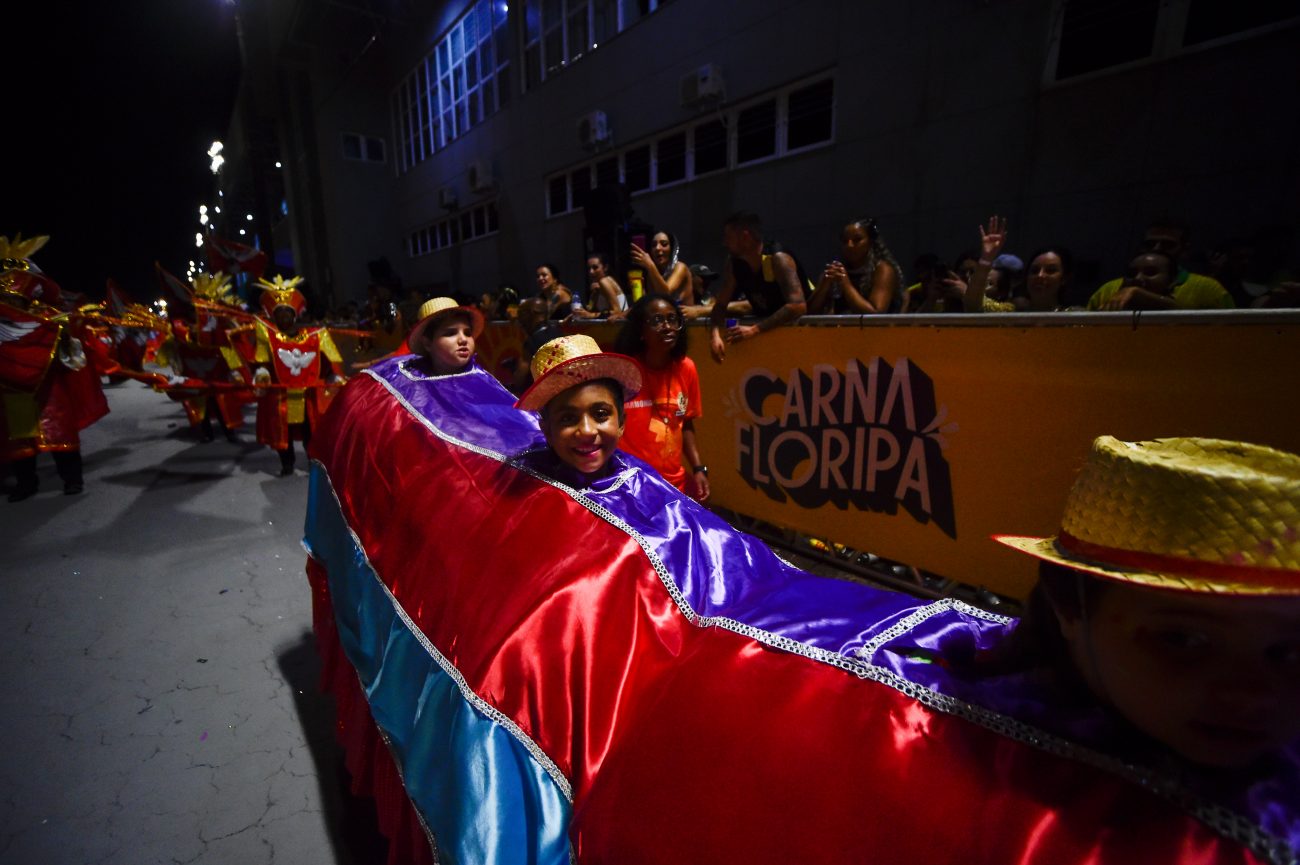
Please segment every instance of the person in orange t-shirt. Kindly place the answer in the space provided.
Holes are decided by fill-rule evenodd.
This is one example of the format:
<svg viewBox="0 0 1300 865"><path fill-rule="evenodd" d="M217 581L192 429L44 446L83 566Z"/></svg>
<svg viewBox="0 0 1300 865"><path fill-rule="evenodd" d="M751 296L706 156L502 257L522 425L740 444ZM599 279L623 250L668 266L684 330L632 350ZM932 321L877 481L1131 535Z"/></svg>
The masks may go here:
<svg viewBox="0 0 1300 865"><path fill-rule="evenodd" d="M694 363L687 355L687 333L681 312L667 294L646 294L632 306L614 344L615 351L635 358L641 366L642 382L640 393L626 404L626 425L618 447L654 466L668 482L703 503L709 496L708 468L700 457L693 420L702 414L698 374Z"/></svg>

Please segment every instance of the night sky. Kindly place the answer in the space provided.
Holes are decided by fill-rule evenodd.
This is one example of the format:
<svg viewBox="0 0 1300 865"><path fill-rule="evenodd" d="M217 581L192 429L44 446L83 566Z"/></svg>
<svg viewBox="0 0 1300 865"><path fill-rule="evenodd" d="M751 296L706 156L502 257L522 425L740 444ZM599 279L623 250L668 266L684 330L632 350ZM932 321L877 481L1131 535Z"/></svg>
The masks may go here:
<svg viewBox="0 0 1300 865"><path fill-rule="evenodd" d="M199 205L215 197L206 152L212 141L225 136L238 85L240 65L234 6L224 0L133 0L129 3L53 3L29 0L22 11L6 12L6 101L4 145L5 187L0 196L0 236L50 234L51 240L32 260L65 289L102 299L106 279L113 276L136 301L157 297L153 261L181 275L191 258L201 263L195 243Z"/></svg>

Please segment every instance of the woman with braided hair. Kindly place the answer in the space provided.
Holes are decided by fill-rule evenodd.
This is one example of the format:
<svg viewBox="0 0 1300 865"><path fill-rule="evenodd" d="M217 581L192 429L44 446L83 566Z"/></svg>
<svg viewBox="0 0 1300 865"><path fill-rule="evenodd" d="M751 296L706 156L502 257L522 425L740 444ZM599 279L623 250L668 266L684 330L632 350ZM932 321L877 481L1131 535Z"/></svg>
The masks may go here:
<svg viewBox="0 0 1300 865"><path fill-rule="evenodd" d="M895 258L883 241L874 218L868 217L848 222L841 231L842 258L827 263L817 288L808 301L808 314L816 315L896 313L901 309L902 271Z"/></svg>

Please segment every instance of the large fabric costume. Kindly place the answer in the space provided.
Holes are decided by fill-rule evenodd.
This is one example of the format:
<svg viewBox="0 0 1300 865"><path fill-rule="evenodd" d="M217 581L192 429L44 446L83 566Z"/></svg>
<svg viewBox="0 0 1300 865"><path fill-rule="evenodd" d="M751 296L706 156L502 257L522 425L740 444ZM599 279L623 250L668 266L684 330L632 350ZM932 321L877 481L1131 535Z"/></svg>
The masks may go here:
<svg viewBox="0 0 1300 865"><path fill-rule="evenodd" d="M16 500L36 492L36 455L47 452L53 454L66 493L81 492L82 482L79 432L109 412L97 370L88 360L82 344L88 337L79 314L60 310L60 287L25 258L44 244L46 237L27 240L0 238L5 269L0 274L0 395L3 399L3 410L0 414L0 461L11 463L19 487L10 497Z"/></svg>
<svg viewBox="0 0 1300 865"><path fill-rule="evenodd" d="M356 787L376 796L393 861L447 861L485 863L648 862L842 863L848 861L1003 863L1290 862L1300 848L1300 757L1292 749L1257 777L1215 778L1146 764L1103 708L1055 694L1029 676L982 674L962 661L1005 640L1012 621L950 600L934 602L800 572L682 495L632 457L615 453L612 474L584 489L555 461L531 415L512 409L513 397L482 369L431 379L400 357L376 365L350 383L316 433L306 534L317 638Z"/></svg>

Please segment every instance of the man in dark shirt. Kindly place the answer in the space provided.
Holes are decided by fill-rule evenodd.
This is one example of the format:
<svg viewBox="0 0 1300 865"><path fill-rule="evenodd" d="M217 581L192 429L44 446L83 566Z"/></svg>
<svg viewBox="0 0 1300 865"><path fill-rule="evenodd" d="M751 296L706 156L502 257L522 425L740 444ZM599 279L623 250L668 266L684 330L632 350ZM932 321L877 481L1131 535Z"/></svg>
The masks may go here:
<svg viewBox="0 0 1300 865"><path fill-rule="evenodd" d="M724 223L723 244L729 254L723 273L723 284L716 296L710 323L710 350L715 361L721 363L725 358L727 344L751 339L770 329L793 322L806 312L809 281L794 256L785 251L771 251L765 248L760 217L751 213L740 212L732 214ZM762 318L757 324L723 327L729 306L737 292L742 292L752 314Z"/></svg>
<svg viewBox="0 0 1300 865"><path fill-rule="evenodd" d="M529 297L519 303L516 315L516 321L524 335L524 339L521 356L514 371L510 390L517 395L522 394L532 382L530 367L532 358L540 346L565 334L556 320L548 320L548 306L546 301L539 297Z"/></svg>

